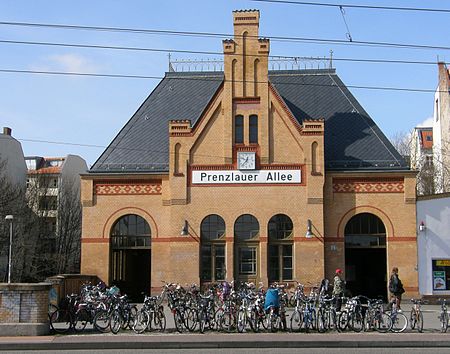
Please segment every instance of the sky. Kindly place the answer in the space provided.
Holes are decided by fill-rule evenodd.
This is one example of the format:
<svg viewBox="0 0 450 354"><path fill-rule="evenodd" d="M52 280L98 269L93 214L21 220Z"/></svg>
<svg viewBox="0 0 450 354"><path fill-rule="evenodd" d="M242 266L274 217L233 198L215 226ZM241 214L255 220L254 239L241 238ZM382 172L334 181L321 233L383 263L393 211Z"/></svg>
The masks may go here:
<svg viewBox="0 0 450 354"><path fill-rule="evenodd" d="M450 62L450 51L446 49L407 49L361 46L354 41L401 43L450 47L449 25L450 13L375 10L344 8L345 18L353 43L348 42L347 29L339 8L236 0L76 0L0 0L0 41L45 42L91 45L222 52L222 39L230 38L233 31L231 11L241 9L260 9L260 37L293 37L347 40L343 44L271 40L271 56L328 57L332 49L334 58L377 59L436 62L440 60ZM88 77L2 72L2 70L54 71L163 77L168 68L168 52L159 52L0 43L0 127L12 127L14 137L21 142L25 155L50 156L80 155L91 166L155 87L160 79L146 79ZM388 138L428 122L433 113L434 93L349 88ZM437 85L437 65L363 63L335 60L333 64L340 78L349 86L391 87L435 90ZM83 26L222 33L224 37L201 37L103 31L96 31L8 25L4 22L54 24ZM327 3L450 9L450 2L439 0L420 1L412 0L327 0ZM172 60L222 59L218 56L184 53L172 53Z"/></svg>

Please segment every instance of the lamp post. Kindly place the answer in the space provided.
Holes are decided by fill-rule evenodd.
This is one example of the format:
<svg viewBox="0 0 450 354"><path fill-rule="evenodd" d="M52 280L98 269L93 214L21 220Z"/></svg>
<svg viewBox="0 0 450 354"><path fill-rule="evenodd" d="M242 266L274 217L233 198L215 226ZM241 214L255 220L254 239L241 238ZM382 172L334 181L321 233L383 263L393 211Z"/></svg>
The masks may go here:
<svg viewBox="0 0 450 354"><path fill-rule="evenodd" d="M12 245L13 227L13 215L7 215L4 219L10 222L10 235L9 246L8 265L8 284L12 283L11 282L11 267L12 249Z"/></svg>

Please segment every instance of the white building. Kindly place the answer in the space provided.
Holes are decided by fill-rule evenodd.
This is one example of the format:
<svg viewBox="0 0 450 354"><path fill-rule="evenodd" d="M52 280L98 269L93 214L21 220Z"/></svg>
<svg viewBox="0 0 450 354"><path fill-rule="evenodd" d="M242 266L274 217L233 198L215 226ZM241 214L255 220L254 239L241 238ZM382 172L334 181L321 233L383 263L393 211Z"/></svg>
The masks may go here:
<svg viewBox="0 0 450 354"><path fill-rule="evenodd" d="M24 186L26 178L27 168L24 161L24 156L21 144L11 135L12 129L4 126L3 130L3 134L0 134L0 164L3 160L6 165L2 167L2 171L1 175L6 177L11 183Z"/></svg>
<svg viewBox="0 0 450 354"><path fill-rule="evenodd" d="M418 255L419 292L423 295L450 295L450 193L444 193L435 195L417 197Z"/></svg>
<svg viewBox="0 0 450 354"><path fill-rule="evenodd" d="M434 156L433 163L436 169L436 178L435 180L436 192L441 193L450 191L450 182L449 178L450 174L450 70L447 68L445 63L440 62L438 65L438 87L437 87L434 99L433 128L433 152Z"/></svg>

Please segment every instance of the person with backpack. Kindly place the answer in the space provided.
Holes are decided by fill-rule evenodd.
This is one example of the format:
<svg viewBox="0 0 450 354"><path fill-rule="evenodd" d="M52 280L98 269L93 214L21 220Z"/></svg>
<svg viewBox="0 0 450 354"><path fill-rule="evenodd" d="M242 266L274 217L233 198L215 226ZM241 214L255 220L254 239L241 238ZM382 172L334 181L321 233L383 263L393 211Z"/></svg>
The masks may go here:
<svg viewBox="0 0 450 354"><path fill-rule="evenodd" d="M392 300L396 299L395 300L395 302L397 306L397 310L401 312L401 306L400 308L402 294L405 292L403 285L398 275L398 269L397 267L393 267L390 278L389 285L389 292L390 290Z"/></svg>

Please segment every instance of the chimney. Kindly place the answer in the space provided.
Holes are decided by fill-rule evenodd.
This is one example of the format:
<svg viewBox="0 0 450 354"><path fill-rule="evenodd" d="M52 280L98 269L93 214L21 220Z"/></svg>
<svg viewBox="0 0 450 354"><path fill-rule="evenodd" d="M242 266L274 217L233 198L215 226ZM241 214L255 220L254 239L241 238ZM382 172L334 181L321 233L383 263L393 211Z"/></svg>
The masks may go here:
<svg viewBox="0 0 450 354"><path fill-rule="evenodd" d="M6 135L11 136L12 130L11 128L7 127L3 127L3 134Z"/></svg>

